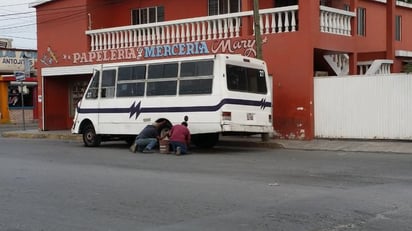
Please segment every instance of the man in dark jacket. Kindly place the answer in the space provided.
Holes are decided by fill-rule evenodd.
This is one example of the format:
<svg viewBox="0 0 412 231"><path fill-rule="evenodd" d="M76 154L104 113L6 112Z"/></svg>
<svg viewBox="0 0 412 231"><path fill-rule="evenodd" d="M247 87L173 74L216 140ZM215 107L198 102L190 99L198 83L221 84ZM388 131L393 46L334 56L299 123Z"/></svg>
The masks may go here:
<svg viewBox="0 0 412 231"><path fill-rule="evenodd" d="M159 134L159 130L164 122L158 122L160 123L155 123L148 125L140 132L136 138L134 143L130 148L131 152L135 152L137 151L145 153L151 153L155 151L153 150L157 144L160 138Z"/></svg>

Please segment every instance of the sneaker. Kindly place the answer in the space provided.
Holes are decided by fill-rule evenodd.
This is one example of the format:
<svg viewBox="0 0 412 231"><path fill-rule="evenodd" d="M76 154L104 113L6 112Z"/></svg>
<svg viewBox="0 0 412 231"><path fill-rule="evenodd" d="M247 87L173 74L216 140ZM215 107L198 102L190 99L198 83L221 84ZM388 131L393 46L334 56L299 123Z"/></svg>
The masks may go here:
<svg viewBox="0 0 412 231"><path fill-rule="evenodd" d="M176 150L176 155L181 155L181 147L177 147Z"/></svg>
<svg viewBox="0 0 412 231"><path fill-rule="evenodd" d="M136 152L136 148L137 146L135 143L131 145L129 149L130 149L131 152L135 153Z"/></svg>
<svg viewBox="0 0 412 231"><path fill-rule="evenodd" d="M141 152L146 153L152 153L155 151L150 149L149 149L145 149Z"/></svg>

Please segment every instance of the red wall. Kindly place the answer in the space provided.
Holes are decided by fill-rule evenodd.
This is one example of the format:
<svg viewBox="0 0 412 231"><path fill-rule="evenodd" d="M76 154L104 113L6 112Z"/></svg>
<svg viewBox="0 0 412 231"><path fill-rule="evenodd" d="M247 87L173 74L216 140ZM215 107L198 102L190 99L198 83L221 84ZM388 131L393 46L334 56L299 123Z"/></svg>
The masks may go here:
<svg viewBox="0 0 412 231"><path fill-rule="evenodd" d="M313 138L313 76L312 72L313 68L313 61L312 48L306 44L301 42L301 37L298 32L292 36L285 34L286 39L282 39L282 35L268 39L268 43L263 48L270 47L270 49L264 49L263 55L268 64L269 72L273 77L274 111L274 127L281 138L300 139L309 139Z"/></svg>
<svg viewBox="0 0 412 231"><path fill-rule="evenodd" d="M411 27L410 22L412 22L412 9L408 8L401 7L397 7L397 11L396 15L401 15L402 17L402 40L400 41L395 41L395 49L402 50L411 50L412 46L412 30L409 28Z"/></svg>
<svg viewBox="0 0 412 231"><path fill-rule="evenodd" d="M205 16L209 15L207 9L208 0L180 0L166 1L162 0L132 1L117 1L107 0L103 1L99 0L88 0L89 4L90 4L88 12L90 12L93 23L92 24L92 29L98 29L111 27L126 26L131 25L131 10L135 9L158 6L163 6L165 11L165 21Z"/></svg>
<svg viewBox="0 0 412 231"><path fill-rule="evenodd" d="M46 77L44 83L44 89L45 117L47 119L46 128L45 130L54 130L67 129L66 118L69 113L68 108L68 90L67 83L68 79L64 78L54 77Z"/></svg>
<svg viewBox="0 0 412 231"><path fill-rule="evenodd" d="M358 7L366 8L366 37L356 35L356 40L357 40L355 49L360 53L364 52L381 51L386 50L386 17L383 15L386 15L386 6L387 5L372 1L358 1Z"/></svg>

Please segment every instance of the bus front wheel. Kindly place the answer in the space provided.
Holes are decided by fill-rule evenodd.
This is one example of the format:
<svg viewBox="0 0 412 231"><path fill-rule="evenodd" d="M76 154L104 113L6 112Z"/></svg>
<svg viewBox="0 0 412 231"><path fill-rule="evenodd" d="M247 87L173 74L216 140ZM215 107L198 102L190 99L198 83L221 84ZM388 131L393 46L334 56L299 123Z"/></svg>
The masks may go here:
<svg viewBox="0 0 412 231"><path fill-rule="evenodd" d="M194 145L200 148L211 148L216 145L219 139L219 133L209 133L205 134L200 134L192 135L192 141Z"/></svg>
<svg viewBox="0 0 412 231"><path fill-rule="evenodd" d="M83 141L85 146L88 147L95 147L100 145L101 141L101 137L98 135L97 135L93 126L94 125L88 124L85 128L83 132Z"/></svg>

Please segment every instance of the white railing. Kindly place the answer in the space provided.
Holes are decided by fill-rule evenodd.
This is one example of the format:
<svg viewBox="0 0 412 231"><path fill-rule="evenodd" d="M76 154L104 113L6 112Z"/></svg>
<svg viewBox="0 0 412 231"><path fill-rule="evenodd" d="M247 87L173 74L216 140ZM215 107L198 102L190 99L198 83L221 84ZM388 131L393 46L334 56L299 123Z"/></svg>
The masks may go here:
<svg viewBox="0 0 412 231"><path fill-rule="evenodd" d="M87 31L86 34L91 37L91 50L102 50L120 48L134 47L187 42L235 37L239 37L241 15L238 13L234 14L223 15L208 17L204 17L172 21L129 26Z"/></svg>
<svg viewBox="0 0 412 231"><path fill-rule="evenodd" d="M157 45L201 41L240 37L241 21L242 17L250 17L253 24L253 11L243 12L221 15L178 20L140 25L136 25L85 31L90 36L91 42L91 51L134 47ZM298 6L284 7L260 10L261 33L266 34L296 31L297 25L297 16Z"/></svg>
<svg viewBox="0 0 412 231"><path fill-rule="evenodd" d="M324 6L320 6L320 28L321 32L343 35L351 36L351 18L356 16L354 15L357 15L353 12L338 9Z"/></svg>
<svg viewBox="0 0 412 231"><path fill-rule="evenodd" d="M393 60L381 59L370 61L364 61L356 62L359 70L358 75L376 75L391 74L391 67L393 63ZM340 54L334 54L324 55L324 58L330 66L337 76L345 76L349 74L349 55L344 53Z"/></svg>
<svg viewBox="0 0 412 231"><path fill-rule="evenodd" d="M297 29L297 21L298 5L292 6L275 8L262 10L259 11L260 15L261 34L270 34L288 32L295 32Z"/></svg>
<svg viewBox="0 0 412 231"><path fill-rule="evenodd" d="M350 55L342 53L344 54L334 54L324 55L324 58L330 66L337 76L343 76L348 75L349 71L349 56Z"/></svg>
<svg viewBox="0 0 412 231"><path fill-rule="evenodd" d="M396 2L396 6L411 8L412 8L412 3L402 2L404 1L399 1L397 0ZM373 1L383 3L385 3L386 5L387 1L388 0L370 0Z"/></svg>
<svg viewBox="0 0 412 231"><path fill-rule="evenodd" d="M359 72L360 75L375 75L390 74L391 72L391 67L393 63L393 60L381 59L376 59L378 60L370 61L366 61L358 62Z"/></svg>
<svg viewBox="0 0 412 231"><path fill-rule="evenodd" d="M90 37L90 46L92 51L134 47L202 41L219 39L236 38L241 36L242 17L249 17L254 31L253 15L253 11L242 12L213 16L200 17L140 25L135 25L102 29L85 31ZM261 34L274 34L279 33L294 32L298 30L298 15L299 5L259 10L260 18ZM351 18L355 16L355 13L328 7L320 6L320 28L322 32L351 36Z"/></svg>

